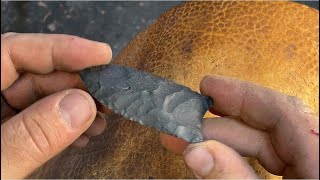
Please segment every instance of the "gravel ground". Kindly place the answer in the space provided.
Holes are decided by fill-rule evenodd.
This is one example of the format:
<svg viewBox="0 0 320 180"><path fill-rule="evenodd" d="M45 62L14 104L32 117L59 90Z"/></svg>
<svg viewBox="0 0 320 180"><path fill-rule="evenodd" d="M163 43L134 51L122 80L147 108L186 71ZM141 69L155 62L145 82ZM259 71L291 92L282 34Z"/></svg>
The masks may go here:
<svg viewBox="0 0 320 180"><path fill-rule="evenodd" d="M105 2L99 1L94 2L78 1L80 2L70 1L61 2L53 1L49 2L45 1L39 1L33 2L27 1L15 2L1 1L1 33L12 31L15 32L29 32L52 33L63 33L76 35L95 40L106 42L112 47L114 57L119 53L134 36L156 20L163 12L173 7L182 3L182 1L132 1L128 2L120 1L113 1ZM301 1L298 3L302 3L319 10L319 1Z"/></svg>

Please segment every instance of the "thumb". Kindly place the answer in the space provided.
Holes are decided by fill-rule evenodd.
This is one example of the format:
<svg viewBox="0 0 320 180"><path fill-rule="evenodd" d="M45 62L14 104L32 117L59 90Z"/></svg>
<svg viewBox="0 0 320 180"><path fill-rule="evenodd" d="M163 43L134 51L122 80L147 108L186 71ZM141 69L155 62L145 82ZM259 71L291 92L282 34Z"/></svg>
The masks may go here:
<svg viewBox="0 0 320 180"><path fill-rule="evenodd" d="M214 178L229 179L227 178L238 179L252 178L256 179L258 178L251 167L244 160L239 154L229 147L223 144L216 141L212 141L201 142L203 143L193 144L188 146L184 153L184 158L186 163L193 172L197 178Z"/></svg>
<svg viewBox="0 0 320 180"><path fill-rule="evenodd" d="M96 112L96 107L93 99L85 92L81 90L71 89L65 91L59 92L49 96L35 103L1 125L1 178L24 178L37 168L71 144L74 141L88 128L95 118Z"/></svg>

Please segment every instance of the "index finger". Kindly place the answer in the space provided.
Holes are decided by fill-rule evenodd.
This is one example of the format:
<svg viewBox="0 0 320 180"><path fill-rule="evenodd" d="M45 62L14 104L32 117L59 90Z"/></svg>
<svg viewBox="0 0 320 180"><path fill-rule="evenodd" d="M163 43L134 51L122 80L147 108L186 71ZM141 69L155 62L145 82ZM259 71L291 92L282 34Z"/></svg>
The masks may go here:
<svg viewBox="0 0 320 180"><path fill-rule="evenodd" d="M97 42L70 35L46 34L25 34L11 33L6 35L1 35L1 91L7 88L18 78L20 73L25 72L29 72L37 74L44 74L49 73L55 70L67 71L71 72L78 71L87 67L109 63L113 55L112 54L110 46L104 43Z"/></svg>
<svg viewBox="0 0 320 180"><path fill-rule="evenodd" d="M251 126L263 130L272 130L280 120L289 121L280 124L284 125L294 118L289 117L293 117L298 118L299 116L314 115L312 110L307 106L296 98L292 96L288 96L274 90L248 82L237 79L217 76L205 76L200 84L200 89L203 94L213 98L214 104L211 110L219 114L225 114L223 115L238 117ZM299 123L303 123L301 120Z"/></svg>

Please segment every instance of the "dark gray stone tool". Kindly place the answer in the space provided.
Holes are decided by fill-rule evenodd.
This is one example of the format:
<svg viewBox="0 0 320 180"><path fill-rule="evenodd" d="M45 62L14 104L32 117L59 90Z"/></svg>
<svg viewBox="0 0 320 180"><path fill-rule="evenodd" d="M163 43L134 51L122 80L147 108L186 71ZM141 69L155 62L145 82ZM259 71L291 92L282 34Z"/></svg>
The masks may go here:
<svg viewBox="0 0 320 180"><path fill-rule="evenodd" d="M200 129L203 117L206 112L212 104L212 100L208 97L202 95L184 86L175 83L171 81L158 76L153 75L149 73L118 65L106 65L88 68L80 72L81 77L90 94L94 97L101 103L115 112L141 124L155 128L160 131L183 139L189 142L198 142L202 141L202 137Z"/></svg>

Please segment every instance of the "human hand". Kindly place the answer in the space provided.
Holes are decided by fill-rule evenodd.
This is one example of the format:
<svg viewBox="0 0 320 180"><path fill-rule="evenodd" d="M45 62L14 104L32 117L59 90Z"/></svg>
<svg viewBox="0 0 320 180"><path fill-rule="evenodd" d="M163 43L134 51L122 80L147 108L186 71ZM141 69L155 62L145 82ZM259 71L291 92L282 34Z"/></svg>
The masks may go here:
<svg viewBox="0 0 320 180"><path fill-rule="evenodd" d="M69 35L22 34L14 33L1 34L1 89L2 93L1 102L1 178L24 178L41 165L60 152L72 143L76 146L85 146L89 140L89 136L99 135L104 129L106 123L101 117L97 116L97 109L94 101L89 94L82 90L70 88L84 88L79 76L76 72L86 67L108 63L111 59L112 54L110 47L106 44L100 43Z"/></svg>
<svg viewBox="0 0 320 180"><path fill-rule="evenodd" d="M214 114L221 116L216 118L210 118L205 120L202 126L202 131L205 141L201 143L189 145L183 154L186 163L198 178L258 178L251 167L243 160L242 156L256 157L262 166L271 173L283 176L283 178L319 178L319 116L314 113L311 109L295 97L285 95L273 90L247 82L235 79L215 76L207 76L201 82L200 87L202 94L212 97L214 101L214 106L209 110ZM187 143L162 134L162 141L167 148L175 152L179 152L187 146Z"/></svg>

